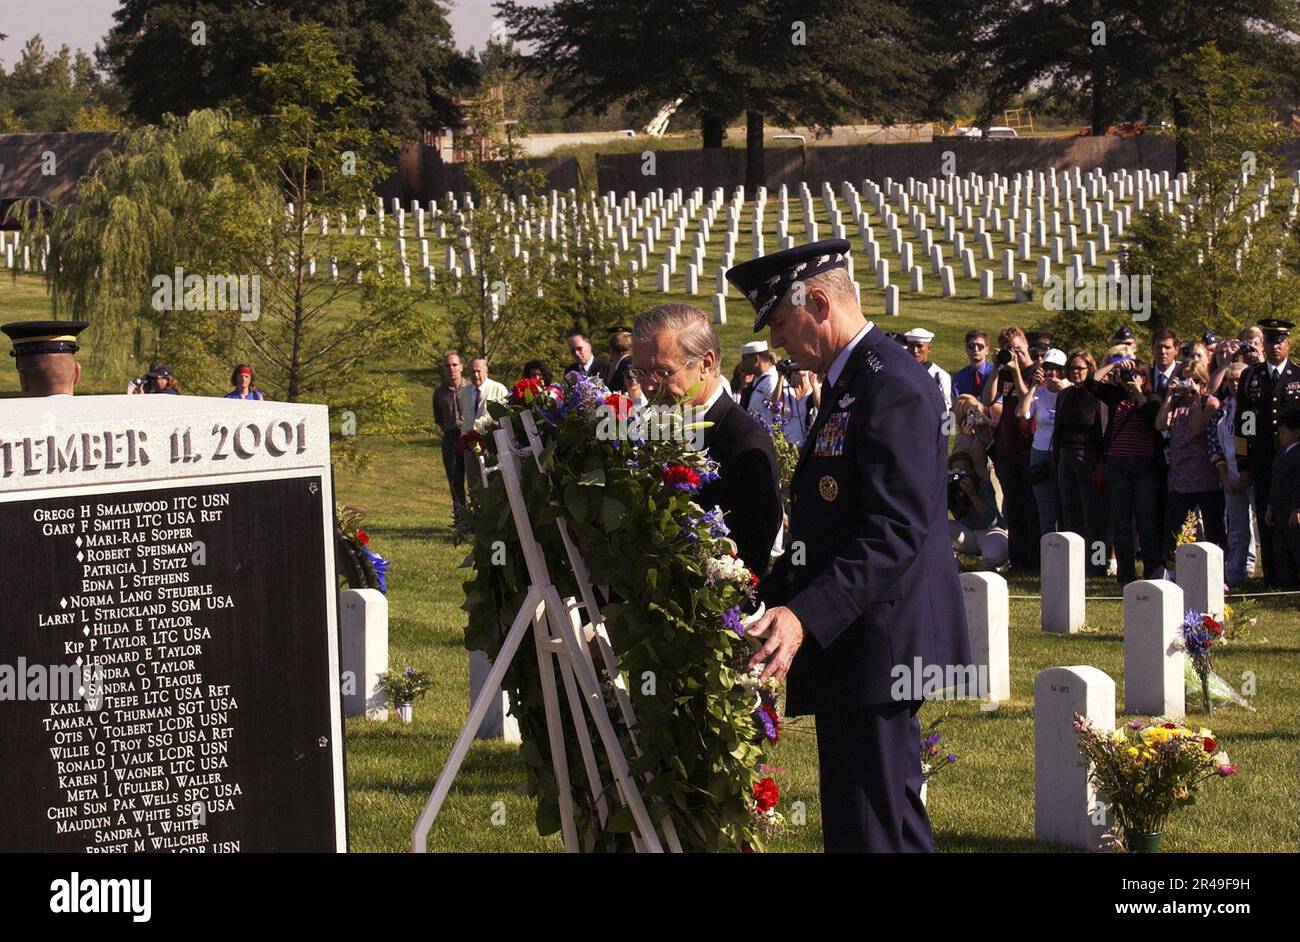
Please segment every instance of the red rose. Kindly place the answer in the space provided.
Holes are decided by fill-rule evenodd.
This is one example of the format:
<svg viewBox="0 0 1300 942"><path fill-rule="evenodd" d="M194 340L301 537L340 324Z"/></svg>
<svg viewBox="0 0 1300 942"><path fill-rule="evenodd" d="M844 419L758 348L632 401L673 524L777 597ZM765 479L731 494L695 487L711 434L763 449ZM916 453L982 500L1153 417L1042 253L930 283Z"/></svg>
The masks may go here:
<svg viewBox="0 0 1300 942"><path fill-rule="evenodd" d="M694 470L684 465L675 464L665 466L662 475L662 480L665 485L681 491L693 492L700 484L700 477Z"/></svg>
<svg viewBox="0 0 1300 942"><path fill-rule="evenodd" d="M1175 723L1169 722L1162 725L1164 729L1173 729L1177 728Z"/></svg>
<svg viewBox="0 0 1300 942"><path fill-rule="evenodd" d="M771 741L775 742L779 741L781 729L781 717L772 705L764 704L760 708L761 712L768 717L771 722L774 732Z"/></svg>
<svg viewBox="0 0 1300 942"><path fill-rule="evenodd" d="M543 386L543 381L539 379L529 379L525 378L516 382L512 388L511 399L515 404L526 405L540 392Z"/></svg>
<svg viewBox="0 0 1300 942"><path fill-rule="evenodd" d="M356 533L356 537L360 544L364 546L368 545L369 541L368 535L362 530L358 529Z"/></svg>
<svg viewBox="0 0 1300 942"><path fill-rule="evenodd" d="M613 393L605 398L604 402L612 411L616 419L621 420L627 417L634 410L634 402L629 398L617 393Z"/></svg>
<svg viewBox="0 0 1300 942"><path fill-rule="evenodd" d="M477 446L485 444L483 437L476 430L472 430L463 434L458 441L458 448L461 452L468 451Z"/></svg>
<svg viewBox="0 0 1300 942"><path fill-rule="evenodd" d="M1203 618L1203 625L1212 633L1216 636L1221 635L1222 631L1220 623L1207 615Z"/></svg>
<svg viewBox="0 0 1300 942"><path fill-rule="evenodd" d="M754 853L753 847L746 841L742 841L741 848L742 853Z"/></svg>
<svg viewBox="0 0 1300 942"><path fill-rule="evenodd" d="M756 810L760 813L765 813L776 805L779 799L779 790L773 779L767 776L752 786L753 795L756 805Z"/></svg>
<svg viewBox="0 0 1300 942"><path fill-rule="evenodd" d="M1211 737L1206 736L1203 740L1204 749L1206 752L1213 753L1217 751L1217 742Z"/></svg>
<svg viewBox="0 0 1300 942"><path fill-rule="evenodd" d="M749 576L751 585L757 585L760 581L758 576L754 573L750 572Z"/></svg>

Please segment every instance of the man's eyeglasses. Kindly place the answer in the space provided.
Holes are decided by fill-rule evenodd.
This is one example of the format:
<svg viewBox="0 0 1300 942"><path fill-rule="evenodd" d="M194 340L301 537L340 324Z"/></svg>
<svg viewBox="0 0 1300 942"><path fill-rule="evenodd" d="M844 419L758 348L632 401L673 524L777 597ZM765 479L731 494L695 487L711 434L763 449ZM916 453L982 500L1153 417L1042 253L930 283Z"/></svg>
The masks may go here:
<svg viewBox="0 0 1300 942"><path fill-rule="evenodd" d="M967 344L966 347L969 350L975 350L986 349L987 345L983 343L973 342Z"/></svg>
<svg viewBox="0 0 1300 942"><path fill-rule="evenodd" d="M633 368L628 369L628 377L642 386L648 382L665 383L675 374L693 363L695 359L685 361L681 366L671 370L658 369L654 370L644 370Z"/></svg>

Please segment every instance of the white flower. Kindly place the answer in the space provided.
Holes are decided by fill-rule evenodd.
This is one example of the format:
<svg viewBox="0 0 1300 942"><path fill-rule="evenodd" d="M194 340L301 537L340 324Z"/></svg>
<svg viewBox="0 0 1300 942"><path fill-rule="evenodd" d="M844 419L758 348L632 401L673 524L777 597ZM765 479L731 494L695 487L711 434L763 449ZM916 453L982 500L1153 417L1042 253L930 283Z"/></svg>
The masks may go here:
<svg viewBox="0 0 1300 942"><path fill-rule="evenodd" d="M473 430L479 433L486 440L497 425L497 420L490 415L485 413L482 417L478 418L473 424Z"/></svg>
<svg viewBox="0 0 1300 942"><path fill-rule="evenodd" d="M719 582L730 582L747 585L749 581L749 574L746 566L739 558L727 556L723 557L711 557L706 563L706 570L707 580L710 585Z"/></svg>

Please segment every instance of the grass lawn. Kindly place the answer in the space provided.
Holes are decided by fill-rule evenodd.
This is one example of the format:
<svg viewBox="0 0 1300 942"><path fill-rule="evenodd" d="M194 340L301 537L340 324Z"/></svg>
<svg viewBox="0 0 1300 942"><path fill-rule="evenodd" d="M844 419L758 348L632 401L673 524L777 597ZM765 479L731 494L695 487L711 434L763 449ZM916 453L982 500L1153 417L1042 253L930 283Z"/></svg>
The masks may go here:
<svg viewBox="0 0 1300 942"><path fill-rule="evenodd" d="M372 368L401 380L408 392L410 413L427 431L377 445L372 465L361 473L337 472L338 499L363 511L376 550L393 562L390 577L390 663L395 670L409 664L432 673L435 687L416 707L414 725L348 720L347 750L351 847L358 851L402 851L408 847L409 832L468 711L467 656L462 647L463 550L452 546L450 501L431 419L430 395L438 380L435 360L413 361L407 350ZM1118 708L1123 709L1122 605L1116 601L1090 601L1085 630L1073 636L1046 635L1038 628L1038 601L1014 598L1011 608L1012 699L995 711L982 712L972 703L932 703L922 711L923 723L943 714L944 745L961 757L930 789L930 806L940 851L1011 851L1039 849L1033 840L1033 678L1042 668L1090 663L1116 679ZM1209 723L1242 772L1234 778L1210 783L1195 806L1172 819L1163 846L1170 851L1284 851L1296 849L1300 814L1300 612L1293 597L1263 598L1248 639L1225 648L1215 661L1220 675L1238 685L1247 671L1255 676L1254 712L1225 708ZM522 851L562 849L558 836L540 838L533 824L533 803L522 793L523 765L514 746L480 742L472 751L430 837L430 848L441 851ZM941 299L927 263L924 294L903 293L903 315L886 325L901 330L923 325L936 333L933 358L951 371L963 365L962 336L971 327L1035 326L1049 317L1041 308L1013 304L1009 284L999 278L994 300L978 299L978 281L957 277L957 298ZM790 721L775 758L786 813L797 800L806 807L806 821L773 841L775 851L816 851L821 847L814 734L810 718ZM50 305L36 276L0 277L0 321L47 316ZM643 275L637 299L647 306L669 298L708 307L724 226L718 225L701 281L702 296L686 298L680 271L670 296L651 290L653 276ZM732 291L726 325L720 328L727 374L750 333L752 310ZM861 264L857 272L865 312L882 320L883 294ZM128 376L101 375L91 366L83 380L82 392L119 392ZM1038 580L1015 578L1011 596L1036 596ZM13 370L0 371L0 396L17 394ZM1116 596L1114 583L1097 580L1088 587L1090 596ZM561 337L546 354L554 367L567 362ZM749 258L748 206L736 258ZM776 210L768 204L767 248L774 251ZM797 199L791 199L791 233L802 239ZM907 286L886 244L895 282ZM980 259L977 267L1000 270L1000 263ZM441 264L442 250L431 245L430 256Z"/></svg>

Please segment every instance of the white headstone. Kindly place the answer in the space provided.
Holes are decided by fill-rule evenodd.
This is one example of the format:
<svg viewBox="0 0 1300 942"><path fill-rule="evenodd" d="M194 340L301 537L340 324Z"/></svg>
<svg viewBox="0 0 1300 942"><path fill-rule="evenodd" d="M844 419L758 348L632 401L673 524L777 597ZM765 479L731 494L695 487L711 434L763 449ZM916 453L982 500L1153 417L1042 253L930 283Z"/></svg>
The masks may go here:
<svg viewBox="0 0 1300 942"><path fill-rule="evenodd" d="M1055 532L1044 535L1040 542L1041 576L1041 630L1057 633L1073 633L1083 626L1085 619L1085 541L1081 535L1070 532Z"/></svg>
<svg viewBox="0 0 1300 942"><path fill-rule="evenodd" d="M940 270L940 279L942 296L946 298L955 296L955 277L953 269L951 265L943 265Z"/></svg>
<svg viewBox="0 0 1300 942"><path fill-rule="evenodd" d="M1207 542L1196 542L1181 545L1177 549L1175 556L1176 565L1175 578L1184 595L1184 603L1187 609L1211 615L1217 620L1221 620L1225 612L1224 597L1224 562L1223 551L1218 545Z"/></svg>
<svg viewBox="0 0 1300 942"><path fill-rule="evenodd" d="M981 697L993 702L1002 702L1010 699L1009 631L1009 594L1006 580L994 572L964 572L960 576L971 647L973 663L977 669L986 671L988 690L980 690Z"/></svg>
<svg viewBox="0 0 1300 942"><path fill-rule="evenodd" d="M344 715L365 715L371 719L386 720L388 716L386 697L380 689L380 676L388 670L389 649L388 640L388 604L386 596L376 589L345 589L339 595L340 631L340 661L344 682L342 686Z"/></svg>
<svg viewBox="0 0 1300 942"><path fill-rule="evenodd" d="M477 739L502 739L506 741L517 743L522 741L517 720L508 714L509 700L505 691L498 687L496 695L476 733ZM470 651L469 656L469 682L470 694L469 701L471 705L475 702L484 686L493 663L483 651Z"/></svg>
<svg viewBox="0 0 1300 942"><path fill-rule="evenodd" d="M990 299L994 297L994 271L986 269L981 271L980 276L980 296L984 299Z"/></svg>
<svg viewBox="0 0 1300 942"><path fill-rule="evenodd" d="M884 312L886 316L896 316L900 314L900 302L898 285L887 285L884 290Z"/></svg>
<svg viewBox="0 0 1300 942"><path fill-rule="evenodd" d="M1092 666L1050 667L1036 674L1034 685L1034 744L1035 840L1090 851L1101 850L1109 819L1102 808L1097 790L1091 783L1089 765L1080 752L1073 724L1076 713L1088 718L1099 731L1113 731L1115 724L1115 683L1108 675Z"/></svg>
<svg viewBox="0 0 1300 942"><path fill-rule="evenodd" d="M1157 717L1180 718L1185 714L1184 683L1184 659L1181 650L1175 646L1184 614L1182 589L1172 582L1163 579L1134 581L1124 587L1124 657L1125 713Z"/></svg>

